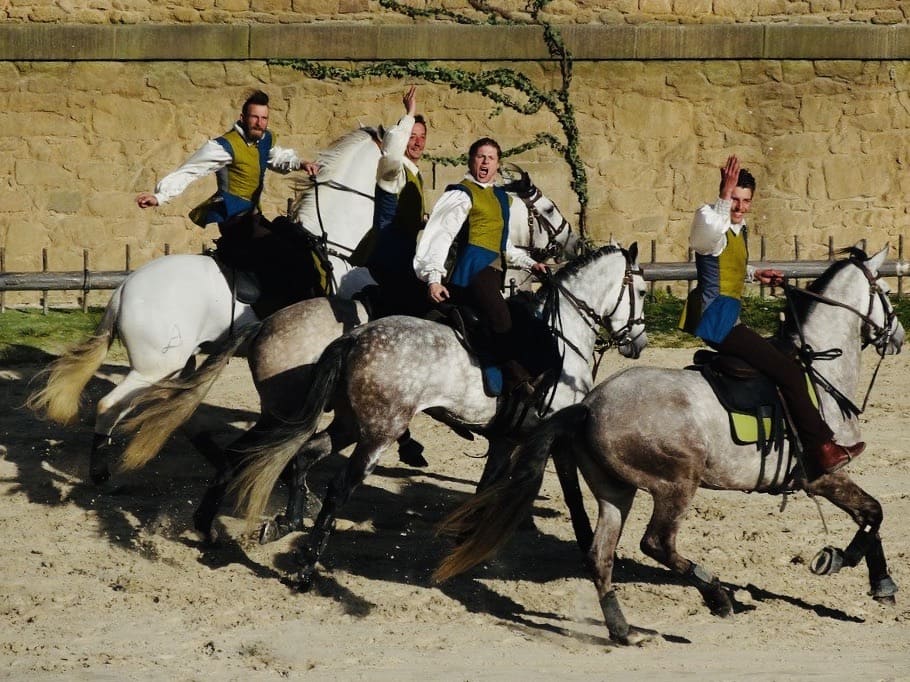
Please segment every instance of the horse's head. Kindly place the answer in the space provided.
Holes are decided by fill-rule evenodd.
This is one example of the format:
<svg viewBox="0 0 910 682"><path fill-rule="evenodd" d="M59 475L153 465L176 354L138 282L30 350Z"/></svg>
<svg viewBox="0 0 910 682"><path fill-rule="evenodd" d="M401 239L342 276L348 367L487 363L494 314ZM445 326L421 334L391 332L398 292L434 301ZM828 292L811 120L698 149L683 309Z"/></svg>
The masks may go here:
<svg viewBox="0 0 910 682"><path fill-rule="evenodd" d="M581 248L582 243L556 205L537 188L526 171L516 164L508 163L501 168L500 173L507 180L502 188L518 197L528 210L528 229L527 244L523 244L535 260L543 261L552 259L558 261L565 256L572 257L583 254Z"/></svg>
<svg viewBox="0 0 910 682"><path fill-rule="evenodd" d="M372 201L376 178L376 171L381 153L382 129L362 126L335 140L316 157L321 167L314 183L310 179L302 180L294 185L295 198L291 206L291 213L299 223L311 231L319 233L318 224L321 217L326 224L336 227L340 216L344 216L347 222L354 222L357 226L355 246L372 221L373 206ZM349 243L343 239L339 239L346 247Z"/></svg>
<svg viewBox="0 0 910 682"><path fill-rule="evenodd" d="M857 322L862 348L872 344L881 355L898 353L904 341L904 330L888 297L889 287L881 277L880 270L888 251L888 245L870 258L859 244L840 251L848 257L836 261L818 278L805 289L790 288L787 292L798 294L791 302L793 315L788 316L787 330L791 334L802 336L802 326L808 322L813 310L847 310ZM833 337L836 327L827 327L822 324L815 333L816 343L821 339L828 343ZM822 316L819 320L830 319Z"/></svg>
<svg viewBox="0 0 910 682"><path fill-rule="evenodd" d="M612 245L606 245L591 253L573 259L542 288L537 295L545 301L555 291L572 306L586 325L600 336L602 349L614 346L624 357L637 358L648 343L644 323L644 301L647 290L638 261L638 245L634 243L628 250Z"/></svg>
<svg viewBox="0 0 910 682"><path fill-rule="evenodd" d="M889 249L888 243L878 253L868 258L858 245L849 250L851 262L861 269L868 283L869 289L869 303L868 310L863 318L862 333L863 346L872 345L882 355L899 353L905 337L905 332L889 298L890 288L879 273Z"/></svg>

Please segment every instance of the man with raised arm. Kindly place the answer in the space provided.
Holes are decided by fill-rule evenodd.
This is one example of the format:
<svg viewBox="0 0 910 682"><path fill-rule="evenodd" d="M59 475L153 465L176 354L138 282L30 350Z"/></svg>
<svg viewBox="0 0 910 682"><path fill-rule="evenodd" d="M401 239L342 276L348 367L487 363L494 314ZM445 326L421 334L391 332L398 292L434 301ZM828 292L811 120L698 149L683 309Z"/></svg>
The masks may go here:
<svg viewBox="0 0 910 682"><path fill-rule="evenodd" d="M318 164L300 159L295 151L275 145L275 137L269 130L269 96L261 91L255 91L244 101L239 119L229 131L219 137L209 140L181 166L158 182L154 193L142 192L136 198L137 205L143 209L164 204L180 194L196 179L215 173L217 181L217 192L190 212L191 220L202 227L216 222L221 236L216 241L216 255L225 265L257 274L263 294L254 306L260 316L313 294L309 277L302 278L299 273L312 271L312 264L300 262L309 256L301 253L301 247L271 229L271 224L261 213L259 200L263 189L266 170L284 173L300 169L314 176L318 170Z"/></svg>
<svg viewBox="0 0 910 682"><path fill-rule="evenodd" d="M378 315L403 314L423 317L430 307L426 294L426 284L416 277L412 265L419 233L426 221L426 215L422 176L416 164L422 156L426 142L427 128L425 119L416 112L416 86L411 86L402 99L406 114L383 136L382 151L377 170L373 224L374 247L367 261L368 270L381 289Z"/></svg>
<svg viewBox="0 0 910 682"><path fill-rule="evenodd" d="M750 211L756 184L751 172L741 167L737 157L731 154L721 171L719 197L713 205L704 205L696 212L690 232L690 245L695 254L698 283L683 312L679 327L706 341L708 345L722 353L740 358L770 378L779 388L797 429L805 453L823 473L831 473L841 468L865 449L865 442L845 446L833 441L833 434L810 399L802 366L739 320L744 283L756 280L764 284L774 285L782 283L784 273L771 269L756 269L748 264L745 215Z"/></svg>

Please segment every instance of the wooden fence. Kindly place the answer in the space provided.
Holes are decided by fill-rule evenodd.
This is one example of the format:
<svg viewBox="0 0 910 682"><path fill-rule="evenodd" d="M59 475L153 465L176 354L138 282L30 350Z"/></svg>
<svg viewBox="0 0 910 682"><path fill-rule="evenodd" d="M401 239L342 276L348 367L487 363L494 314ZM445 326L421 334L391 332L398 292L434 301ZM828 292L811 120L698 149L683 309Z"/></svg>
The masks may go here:
<svg viewBox="0 0 910 682"><path fill-rule="evenodd" d="M5 249L0 246L0 313L6 310L5 291L42 291L42 306L47 313L49 291L70 291L80 293L83 310L87 309L87 293L91 291L115 289L132 271L129 245L125 250L124 269L119 271L92 271L90 267L90 253L88 249L83 250L83 269L79 271L49 271L49 254L46 248L42 250L42 270L35 272L7 272L5 265ZM793 238L793 260L774 260L768 258L765 238L761 236L758 260L751 263L757 267L780 269L789 279L813 278L819 276L836 256L832 237L828 241L828 260L801 260L798 239ZM650 243L650 261L645 261L641 254L639 259L645 280L650 282L652 295L657 282L666 281L687 282L690 288L696 276L695 266L691 254L688 262L658 262L657 257L657 243L653 239ZM904 260L903 235L898 238L897 259L886 261L881 270L881 275L897 279L896 293L898 297L904 296L903 277L910 275L910 264ZM164 244L164 255L170 254L170 244Z"/></svg>

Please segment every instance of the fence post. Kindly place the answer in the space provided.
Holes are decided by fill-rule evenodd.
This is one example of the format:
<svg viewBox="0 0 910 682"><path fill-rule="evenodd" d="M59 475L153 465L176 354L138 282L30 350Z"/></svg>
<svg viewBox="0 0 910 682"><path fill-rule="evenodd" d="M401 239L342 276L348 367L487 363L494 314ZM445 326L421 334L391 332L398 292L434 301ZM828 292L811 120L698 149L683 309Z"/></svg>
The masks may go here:
<svg viewBox="0 0 910 682"><path fill-rule="evenodd" d="M766 256L766 244L765 237L763 234L760 238L760 260L765 262ZM765 298L765 285L762 283L759 288L760 298Z"/></svg>
<svg viewBox="0 0 910 682"><path fill-rule="evenodd" d="M170 245L169 243L165 243L164 248L164 255L170 255Z"/></svg>
<svg viewBox="0 0 910 682"><path fill-rule="evenodd" d="M125 271L130 273L131 269L131 255L130 244L125 244Z"/></svg>
<svg viewBox="0 0 910 682"><path fill-rule="evenodd" d="M687 262L692 263L694 256L694 252L692 248L688 246L687 251ZM691 293L693 286L693 280L686 280L687 284L687 299L689 293Z"/></svg>
<svg viewBox="0 0 910 682"><path fill-rule="evenodd" d="M899 235L898 240L898 260L902 261L903 259L904 246L903 239L903 235ZM903 298L903 276L898 274L897 281L897 294L898 298Z"/></svg>
<svg viewBox="0 0 910 682"><path fill-rule="evenodd" d="M799 262L800 256L800 251L798 238L797 234L793 236L794 250L794 260ZM795 281L795 286L799 287L799 280L798 277Z"/></svg>
<svg viewBox="0 0 910 682"><path fill-rule="evenodd" d="M5 247L0 247L0 273L5 272ZM0 291L0 313L5 313L5 291Z"/></svg>
<svg viewBox="0 0 910 682"><path fill-rule="evenodd" d="M42 250L42 266L43 272L48 272L48 256L47 249L45 246ZM43 306L43 314L46 315L48 314L48 290L43 290L42 294Z"/></svg>
<svg viewBox="0 0 910 682"><path fill-rule="evenodd" d="M652 264L656 262L656 240L652 239L650 244L651 248L651 262ZM649 295L653 301L654 295L654 290L656 282L652 280L649 287Z"/></svg>
<svg viewBox="0 0 910 682"><path fill-rule="evenodd" d="M82 312L85 313L88 311L87 299L89 292L89 249L83 249L83 287L82 308Z"/></svg>

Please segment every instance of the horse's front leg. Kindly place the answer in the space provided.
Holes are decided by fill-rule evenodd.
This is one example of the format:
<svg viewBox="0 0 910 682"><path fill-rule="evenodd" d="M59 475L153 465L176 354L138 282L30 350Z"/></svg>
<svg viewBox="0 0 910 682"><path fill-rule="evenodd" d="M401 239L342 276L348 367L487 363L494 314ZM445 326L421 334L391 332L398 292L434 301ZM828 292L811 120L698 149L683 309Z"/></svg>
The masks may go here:
<svg viewBox="0 0 910 682"><path fill-rule="evenodd" d="M577 464L573 454L568 448L557 445L551 453L565 501L570 513L570 518L579 548L587 558L593 542L593 533L590 520L584 506L584 502L579 480Z"/></svg>
<svg viewBox="0 0 910 682"><path fill-rule="evenodd" d="M109 465L109 455L113 446L110 435L94 432L89 462L89 473L91 482L95 485L100 486L107 484L111 476Z"/></svg>
<svg viewBox="0 0 910 682"><path fill-rule="evenodd" d="M351 431L344 422L335 418L327 429L316 434L303 446L282 474L282 479L286 482L288 495L285 513L265 522L260 528L259 543L263 544L274 541L292 532L303 530L304 515L307 510L310 497L307 480L310 471L315 464L334 452L338 452L354 442L354 438ZM313 506L317 504L314 499Z"/></svg>
<svg viewBox="0 0 910 682"><path fill-rule="evenodd" d="M296 585L300 591L309 591L315 579L316 566L324 552L329 538L335 527L338 511L350 498L353 492L375 468L381 452L392 441L368 442L361 439L347 463L330 482L319 513L312 529L307 546L300 553L299 559L300 567L298 571Z"/></svg>
<svg viewBox="0 0 910 682"><path fill-rule="evenodd" d="M810 569L817 575L830 575L845 567L854 567L864 558L869 572L871 595L881 603L894 604L897 586L889 574L879 532L883 517L883 512L880 503L854 483L844 472L819 478L807 487L807 491L824 497L849 514L860 528L844 550L829 545L819 551L810 563Z"/></svg>

